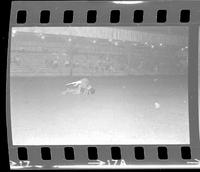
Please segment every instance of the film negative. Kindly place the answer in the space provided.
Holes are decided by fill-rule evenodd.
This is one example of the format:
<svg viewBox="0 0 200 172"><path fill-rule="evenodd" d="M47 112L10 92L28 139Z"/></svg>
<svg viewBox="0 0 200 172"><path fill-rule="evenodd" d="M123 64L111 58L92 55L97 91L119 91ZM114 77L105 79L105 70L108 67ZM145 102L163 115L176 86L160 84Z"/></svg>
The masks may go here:
<svg viewBox="0 0 200 172"><path fill-rule="evenodd" d="M199 31L200 1L172 1L167 1L12 1L11 6L7 57L6 114L7 135L10 165L10 169L107 169L114 168L118 169L151 168L200 168L199 114L198 91L198 83Z"/></svg>

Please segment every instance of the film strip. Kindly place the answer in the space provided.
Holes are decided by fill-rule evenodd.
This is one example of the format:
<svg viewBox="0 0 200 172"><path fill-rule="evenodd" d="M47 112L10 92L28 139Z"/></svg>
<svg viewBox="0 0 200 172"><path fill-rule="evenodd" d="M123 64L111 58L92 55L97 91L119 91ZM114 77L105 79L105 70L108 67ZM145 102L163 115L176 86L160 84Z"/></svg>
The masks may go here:
<svg viewBox="0 0 200 172"><path fill-rule="evenodd" d="M195 1L69 1L13 1L11 5L7 63L7 77L6 114L10 169L77 169L91 168L95 169L114 168L200 168L199 124L198 103L198 59L200 2ZM72 88L67 89L64 93L60 94L66 81ZM80 78L86 78L87 87L82 86L85 82ZM154 79L150 83L149 78ZM61 67L65 64L66 68Z"/></svg>

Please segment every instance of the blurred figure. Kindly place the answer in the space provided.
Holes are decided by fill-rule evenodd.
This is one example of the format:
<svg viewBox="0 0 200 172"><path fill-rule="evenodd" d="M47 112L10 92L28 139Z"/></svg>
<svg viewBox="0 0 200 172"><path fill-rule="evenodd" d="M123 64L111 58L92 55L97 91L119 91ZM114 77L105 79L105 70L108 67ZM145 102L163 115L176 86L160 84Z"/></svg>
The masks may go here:
<svg viewBox="0 0 200 172"><path fill-rule="evenodd" d="M53 68L57 68L59 64L59 56L57 56L52 62L52 66Z"/></svg>
<svg viewBox="0 0 200 172"><path fill-rule="evenodd" d="M68 67L70 64L69 60L65 60L64 65L66 67Z"/></svg>
<svg viewBox="0 0 200 172"><path fill-rule="evenodd" d="M90 81L86 78L84 78L82 79L74 82L68 83L65 85L68 86L72 85L73 87L77 87L75 88L68 88L61 94L65 95L66 93L79 94L86 95L93 94L95 93L95 89L91 86Z"/></svg>

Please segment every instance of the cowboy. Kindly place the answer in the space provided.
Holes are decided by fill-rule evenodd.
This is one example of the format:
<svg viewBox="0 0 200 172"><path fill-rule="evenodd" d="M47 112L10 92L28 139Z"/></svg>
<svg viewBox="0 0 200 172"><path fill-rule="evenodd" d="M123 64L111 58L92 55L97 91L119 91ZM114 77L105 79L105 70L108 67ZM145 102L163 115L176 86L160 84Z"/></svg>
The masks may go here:
<svg viewBox="0 0 200 172"><path fill-rule="evenodd" d="M63 92L63 94L69 93L76 94L81 94L85 95L94 94L95 92L95 90L91 85L88 79L87 78L83 78L83 79L73 82L65 84L67 85L65 86L69 86L71 85L75 87L77 86L77 88L67 88L66 91Z"/></svg>

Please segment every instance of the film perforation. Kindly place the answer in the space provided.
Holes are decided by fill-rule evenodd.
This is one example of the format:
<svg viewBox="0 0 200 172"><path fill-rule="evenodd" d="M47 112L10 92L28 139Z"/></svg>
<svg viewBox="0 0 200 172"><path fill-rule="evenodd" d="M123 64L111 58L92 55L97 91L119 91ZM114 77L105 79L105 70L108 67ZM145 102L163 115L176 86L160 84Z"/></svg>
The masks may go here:
<svg viewBox="0 0 200 172"><path fill-rule="evenodd" d="M50 10L42 10L40 13L40 22L41 24L45 24L49 23L50 19Z"/></svg>
<svg viewBox="0 0 200 172"><path fill-rule="evenodd" d="M167 10L165 9L159 9L154 17L156 18L156 22L159 23L166 23L167 21ZM182 23L186 23L190 22L191 15L189 9L182 9L180 12L180 17L179 22ZM136 23L143 23L144 17L144 10L136 9L134 12L133 18L133 22ZM48 24L50 21L50 16L51 10L42 10L40 13L40 23L43 24ZM110 15L110 23L116 23L116 24L120 22L121 15L120 10L111 10ZM69 9L70 10L65 10L63 16L63 23L73 23L74 13L74 11ZM96 23L97 19L97 10L88 10L87 13L86 19L87 23ZM19 10L17 14L17 24L24 24L26 23L27 15L27 11L25 10Z"/></svg>
<svg viewBox="0 0 200 172"><path fill-rule="evenodd" d="M111 147L111 155L113 160L118 160L122 159L121 155L121 151L120 147Z"/></svg>
<svg viewBox="0 0 200 172"><path fill-rule="evenodd" d="M88 158L91 160L97 160L98 159L98 155L97 148L95 147L88 147Z"/></svg>
<svg viewBox="0 0 200 172"><path fill-rule="evenodd" d="M26 10L19 10L17 13L17 22L18 24L22 24L26 23L27 14Z"/></svg>
<svg viewBox="0 0 200 172"><path fill-rule="evenodd" d="M28 157L27 148L23 147L19 147L18 150L18 156L19 160L28 160Z"/></svg>
<svg viewBox="0 0 200 172"><path fill-rule="evenodd" d="M48 147L42 147L41 150L41 154L42 160L51 160L52 156L51 155L51 149Z"/></svg>
<svg viewBox="0 0 200 172"><path fill-rule="evenodd" d="M158 147L157 151L158 149L158 158L162 160L163 160L166 159L164 160L168 159L168 152L167 147Z"/></svg>
<svg viewBox="0 0 200 172"><path fill-rule="evenodd" d="M134 154L136 159L139 160L144 160L145 159L144 148L142 147L134 147Z"/></svg>
<svg viewBox="0 0 200 172"><path fill-rule="evenodd" d="M73 21L74 11L72 10L66 10L65 12L64 10L64 14L63 21L65 23L72 23Z"/></svg>
<svg viewBox="0 0 200 172"><path fill-rule="evenodd" d="M112 10L110 14L110 23L119 23L120 21L120 10Z"/></svg>
<svg viewBox="0 0 200 172"><path fill-rule="evenodd" d="M144 160L145 158L145 152L143 147L137 146L135 148L134 146L134 151L135 159L138 160ZM161 147L157 147L158 158L161 160L168 159L168 151L167 147L163 146L159 146ZM98 154L97 147L94 147L92 146L87 148L88 154L88 159L91 160L97 160L98 158ZM27 148L25 147L18 147L17 151L18 153L18 159L21 160L27 160L29 159L28 156ZM64 147L64 151L65 159L68 160L75 160L74 150L73 147ZM50 160L52 159L51 150L49 147L42 147L41 150L41 156L43 160ZM121 151L120 147L111 147L111 155L113 160L118 160L122 159L121 155ZM191 159L191 151L190 147L186 146L182 146L184 147L181 147L181 155L182 159L188 160L186 159Z"/></svg>
<svg viewBox="0 0 200 172"><path fill-rule="evenodd" d="M167 10L163 10L163 8L161 11L161 9L157 11L157 22L160 23L165 23L167 20Z"/></svg>
<svg viewBox="0 0 200 172"><path fill-rule="evenodd" d="M190 22L190 10L188 9L182 9L180 13L180 22L182 23L186 23Z"/></svg>
<svg viewBox="0 0 200 172"><path fill-rule="evenodd" d="M191 159L191 151L190 147L186 146L182 147L181 148L181 153L182 159Z"/></svg>
<svg viewBox="0 0 200 172"><path fill-rule="evenodd" d="M88 10L87 13L87 23L95 23L96 22L97 12L96 10Z"/></svg>
<svg viewBox="0 0 200 172"><path fill-rule="evenodd" d="M134 11L134 15L133 19L134 23L142 23L143 21L144 11L142 10L136 10Z"/></svg>
<svg viewBox="0 0 200 172"><path fill-rule="evenodd" d="M66 147L64 148L65 158L67 160L75 160L75 156L73 147Z"/></svg>

